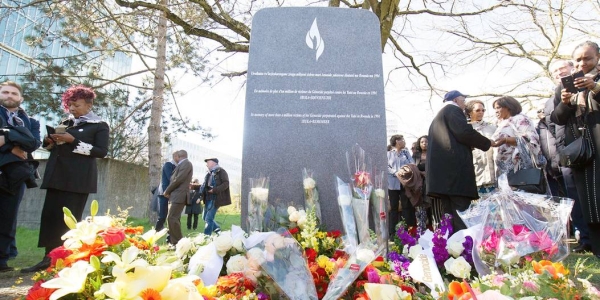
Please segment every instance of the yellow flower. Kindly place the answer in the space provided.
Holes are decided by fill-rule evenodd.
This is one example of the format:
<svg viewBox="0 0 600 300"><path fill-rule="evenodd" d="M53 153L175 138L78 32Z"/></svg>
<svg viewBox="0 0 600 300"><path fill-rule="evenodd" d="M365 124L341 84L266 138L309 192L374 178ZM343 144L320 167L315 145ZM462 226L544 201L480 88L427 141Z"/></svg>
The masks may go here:
<svg viewBox="0 0 600 300"><path fill-rule="evenodd" d="M329 263L329 258L323 255L321 255L317 257L316 261L320 268L326 268L327 264L328 261Z"/></svg>
<svg viewBox="0 0 600 300"><path fill-rule="evenodd" d="M216 297L217 295L217 287L216 285L206 286L204 284L201 280L200 282L196 287L198 291L202 296L211 297Z"/></svg>

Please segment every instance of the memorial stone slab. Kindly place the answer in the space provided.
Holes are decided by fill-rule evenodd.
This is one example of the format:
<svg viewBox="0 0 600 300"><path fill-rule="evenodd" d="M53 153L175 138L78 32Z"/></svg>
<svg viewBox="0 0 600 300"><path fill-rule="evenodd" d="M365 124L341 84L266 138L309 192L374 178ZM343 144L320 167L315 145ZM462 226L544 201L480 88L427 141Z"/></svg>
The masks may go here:
<svg viewBox="0 0 600 300"><path fill-rule="evenodd" d="M249 58L245 111L242 168L242 223L245 227L248 208L249 178L256 178L262 175L270 178L269 203L283 203L299 207L304 205L302 169L307 168L313 170L319 194L323 223L328 230L343 228L337 202L335 176L350 183L351 177L346 161L346 154L354 144L359 144L371 159L373 169L387 172L385 107L379 22L375 15L367 10L335 8L268 8L259 11L253 19Z"/></svg>

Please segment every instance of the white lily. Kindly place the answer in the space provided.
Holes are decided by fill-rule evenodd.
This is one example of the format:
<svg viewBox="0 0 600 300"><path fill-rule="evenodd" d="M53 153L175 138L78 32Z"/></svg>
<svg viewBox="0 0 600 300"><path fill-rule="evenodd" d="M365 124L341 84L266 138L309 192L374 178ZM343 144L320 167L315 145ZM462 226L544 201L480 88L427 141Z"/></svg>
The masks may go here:
<svg viewBox="0 0 600 300"><path fill-rule="evenodd" d="M124 273L116 277L115 281L110 283L106 283L101 286L99 291L111 299L119 299L123 300L130 299L138 299L141 292L149 288L151 288L159 292L163 290L168 284L172 271L170 267L164 266L150 266L146 267L136 267L134 272Z"/></svg>
<svg viewBox="0 0 600 300"><path fill-rule="evenodd" d="M83 221L76 224L76 228L70 230L61 237L61 239L65 240L64 247L68 249L77 249L81 247L83 243L90 245L94 243L97 237L97 233L103 229L102 227L94 223L90 223L86 221Z"/></svg>
<svg viewBox="0 0 600 300"><path fill-rule="evenodd" d="M142 237L149 245L153 245L162 237L168 232L168 228L165 228L158 232L154 229L152 229L142 235Z"/></svg>
<svg viewBox="0 0 600 300"><path fill-rule="evenodd" d="M88 273L94 272L94 268L86 261L76 261L71 267L63 269L58 273L58 277L52 279L46 282L42 283L42 287L50 289L58 289L50 295L50 300L55 300L72 293L80 293L84 288Z"/></svg>
<svg viewBox="0 0 600 300"><path fill-rule="evenodd" d="M148 262L143 259L137 257L140 251L137 247L131 246L123 251L122 255L120 256L114 252L106 251L103 252L104 257L101 261L104 263L114 262L115 264L112 272L115 277L121 276L124 273L128 272L130 269L138 267L144 267L148 266Z"/></svg>

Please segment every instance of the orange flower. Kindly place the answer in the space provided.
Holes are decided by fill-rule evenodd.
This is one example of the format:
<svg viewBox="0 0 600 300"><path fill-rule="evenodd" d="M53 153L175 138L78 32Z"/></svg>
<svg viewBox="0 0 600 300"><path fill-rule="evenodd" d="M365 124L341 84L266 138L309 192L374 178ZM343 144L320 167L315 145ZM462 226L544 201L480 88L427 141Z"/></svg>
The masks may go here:
<svg viewBox="0 0 600 300"><path fill-rule="evenodd" d="M449 284L448 288L449 292L448 293L448 299L452 300L456 299L470 299L470 297L466 298L466 296L471 296L467 285L465 282L461 282L453 281ZM462 297L465 296L465 298Z"/></svg>
<svg viewBox="0 0 600 300"><path fill-rule="evenodd" d="M136 227L129 227L125 228L125 233L128 234L142 234L144 231L144 227L142 226L138 226Z"/></svg>
<svg viewBox="0 0 600 300"><path fill-rule="evenodd" d="M532 265L535 273L540 274L544 274L542 273L547 272L555 279L559 278L559 274L560 274L564 276L569 274L569 270L565 268L563 264L561 263L554 263L550 261L546 260L542 260L538 262L532 260Z"/></svg>
<svg viewBox="0 0 600 300"><path fill-rule="evenodd" d="M103 251L106 250L106 245L101 239L97 239L92 245L89 245L84 243L81 248L76 251L72 254L65 258L64 263L65 267L67 267L78 261L83 260L88 261L92 255L99 257L101 257Z"/></svg>
<svg viewBox="0 0 600 300"><path fill-rule="evenodd" d="M52 294L56 289L50 289L44 288L40 286L39 288L30 290L26 297L26 300L45 300L49 299Z"/></svg>
<svg viewBox="0 0 600 300"><path fill-rule="evenodd" d="M160 294L157 290L150 288L148 288L141 292L140 297L144 300L161 300L162 298Z"/></svg>

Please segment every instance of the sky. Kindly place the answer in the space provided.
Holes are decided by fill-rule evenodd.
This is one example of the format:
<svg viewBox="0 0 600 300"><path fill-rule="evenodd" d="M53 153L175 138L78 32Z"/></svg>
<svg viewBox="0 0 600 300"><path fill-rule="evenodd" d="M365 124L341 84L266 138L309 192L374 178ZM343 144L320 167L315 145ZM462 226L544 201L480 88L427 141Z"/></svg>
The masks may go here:
<svg viewBox="0 0 600 300"><path fill-rule="evenodd" d="M222 80L216 84L205 82L190 75L171 74L175 89L184 95L177 97L177 105L184 116L204 127L210 127L217 138L211 142L201 141L201 144L237 157L241 157L242 152L245 93L245 76ZM391 71L400 64L388 46L383 54L383 63L387 117L394 120L398 127L398 133L404 134L409 145L420 136L427 133L429 125L435 114L442 106L443 93L433 94L429 91L417 91L409 81L422 79L414 75L408 76L406 71ZM489 93L496 87L508 87L522 79L519 77L530 75L527 66L523 65L512 66L510 61L498 62L495 58L475 64L463 66L448 66L447 75L431 75L430 79L440 88L446 90L458 90L467 95L475 95ZM451 38L433 34L428 30L426 34L418 35L431 26L443 26L443 24L435 24L425 16L420 22L413 21L409 29L419 38L410 40L413 44L403 46L412 48L414 54L429 55L425 52L436 47L452 47L454 42ZM239 54L224 60L225 54L215 64L208 67L215 67L212 74L219 79L219 72L242 71L247 69L247 54ZM487 103L486 119L494 120L494 113L491 104L492 98L476 97ZM549 91L554 87L550 80L534 83L538 89ZM188 134L184 139L201 140L197 134ZM573 45L566 45L565 48L571 49ZM132 70L137 70L135 62ZM521 71L514 73L514 68Z"/></svg>

